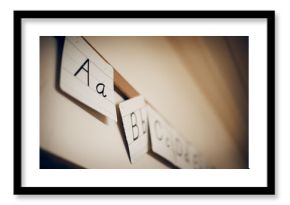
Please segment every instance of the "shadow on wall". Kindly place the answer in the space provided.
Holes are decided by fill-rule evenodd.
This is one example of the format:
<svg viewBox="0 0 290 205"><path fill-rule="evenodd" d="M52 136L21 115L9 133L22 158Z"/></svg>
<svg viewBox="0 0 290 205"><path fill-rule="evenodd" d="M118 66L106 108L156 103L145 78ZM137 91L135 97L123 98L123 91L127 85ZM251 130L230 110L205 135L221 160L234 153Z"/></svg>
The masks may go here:
<svg viewBox="0 0 290 205"><path fill-rule="evenodd" d="M243 157L244 163L242 166L248 168L248 92L248 67L249 41L248 36L210 36L206 37L202 36L196 36L192 37L167 37L167 39L170 44L184 64L187 71L197 84L206 98L213 108L216 115L220 120L229 134L232 140L237 146L240 152Z"/></svg>
<svg viewBox="0 0 290 205"><path fill-rule="evenodd" d="M43 149L40 149L40 169L83 169L83 167L82 167L64 159L49 152Z"/></svg>

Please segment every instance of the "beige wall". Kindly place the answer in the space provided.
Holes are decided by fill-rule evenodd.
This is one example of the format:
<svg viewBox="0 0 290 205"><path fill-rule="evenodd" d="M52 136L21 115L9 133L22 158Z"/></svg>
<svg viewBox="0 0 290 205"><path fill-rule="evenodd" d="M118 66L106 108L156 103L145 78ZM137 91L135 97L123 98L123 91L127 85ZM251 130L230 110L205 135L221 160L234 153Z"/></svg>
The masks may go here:
<svg viewBox="0 0 290 205"><path fill-rule="evenodd" d="M85 37L89 42L156 108L175 128L197 148L198 148L210 164L217 168L247 168L248 146L247 95L248 91L247 54L247 39L243 38L205 37L112 37ZM169 168L170 166L152 154L147 154L136 163L130 164L120 123L116 123L95 112L60 92L56 87L58 70L57 57L57 43L54 37L40 37L40 54L41 84L40 103L41 107L40 118L40 144L42 148L87 168ZM117 103L123 100L116 92Z"/></svg>

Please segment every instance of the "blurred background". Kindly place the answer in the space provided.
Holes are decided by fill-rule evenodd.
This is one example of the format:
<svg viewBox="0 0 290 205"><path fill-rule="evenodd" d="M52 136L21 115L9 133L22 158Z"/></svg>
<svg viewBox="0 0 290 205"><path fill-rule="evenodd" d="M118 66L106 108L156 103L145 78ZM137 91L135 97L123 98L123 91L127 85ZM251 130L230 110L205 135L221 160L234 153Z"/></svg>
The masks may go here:
<svg viewBox="0 0 290 205"><path fill-rule="evenodd" d="M248 37L233 36L229 37L216 37L212 36L202 37L105 37L86 36L86 40L141 94L195 147L199 150L207 162L210 168L222 169L227 168L248 168L248 43ZM149 169L174 168L171 164L150 152L132 165L129 159L120 117L117 124L102 115L63 93L59 89L59 76L63 42L64 38L56 37L40 37L40 168L136 168ZM125 100L116 91L115 96L117 104Z"/></svg>

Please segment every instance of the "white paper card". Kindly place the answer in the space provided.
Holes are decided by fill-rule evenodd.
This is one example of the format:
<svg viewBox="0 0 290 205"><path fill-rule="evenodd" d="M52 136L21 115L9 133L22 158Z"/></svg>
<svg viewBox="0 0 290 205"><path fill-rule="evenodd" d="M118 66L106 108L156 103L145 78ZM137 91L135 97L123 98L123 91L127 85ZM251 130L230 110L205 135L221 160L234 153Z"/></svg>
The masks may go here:
<svg viewBox="0 0 290 205"><path fill-rule="evenodd" d="M170 126L170 124L152 108L148 105L149 124L150 136L152 147L153 152L161 156L169 161L176 166L180 168L190 169L191 168L201 168L200 156L190 143L185 140L175 129Z"/></svg>
<svg viewBox="0 0 290 205"><path fill-rule="evenodd" d="M190 144L186 141L174 130L172 130L172 131L174 138L174 145L173 149L175 157L175 162L174 162L176 166L181 168L185 168L190 169L188 168L193 168L193 161L192 150L191 144Z"/></svg>
<svg viewBox="0 0 290 205"><path fill-rule="evenodd" d="M83 103L106 116L116 121L117 121L116 109L114 95L114 83L113 68L98 55L82 37L66 37L65 40L62 59L60 81L60 86L62 90Z"/></svg>
<svg viewBox="0 0 290 205"><path fill-rule="evenodd" d="M196 151L195 151L193 155L194 168L199 169L206 169L208 166L205 160L201 154L200 152Z"/></svg>
<svg viewBox="0 0 290 205"><path fill-rule="evenodd" d="M149 106L148 105L149 123L150 136L153 152L154 152L166 159L172 163L175 164L175 158L173 150L173 145L174 147L173 141L173 137L170 131L170 127L166 121L155 111Z"/></svg>
<svg viewBox="0 0 290 205"><path fill-rule="evenodd" d="M119 104L120 111L127 142L128 144L131 162L132 164L139 158L148 152L148 122L146 105L143 96L139 96L134 98L133 98Z"/></svg>

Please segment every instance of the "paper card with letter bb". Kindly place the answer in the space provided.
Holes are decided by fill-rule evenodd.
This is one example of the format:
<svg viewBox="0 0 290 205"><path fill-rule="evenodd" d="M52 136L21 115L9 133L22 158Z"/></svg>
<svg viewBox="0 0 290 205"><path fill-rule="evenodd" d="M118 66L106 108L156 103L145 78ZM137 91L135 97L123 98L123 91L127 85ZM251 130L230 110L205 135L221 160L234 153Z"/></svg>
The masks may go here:
<svg viewBox="0 0 290 205"><path fill-rule="evenodd" d="M147 106L143 97L139 96L130 99L126 101L119 104L120 111L127 142L128 144L130 155L131 163L134 163L137 159L141 157L148 152L148 125L147 110Z"/></svg>

